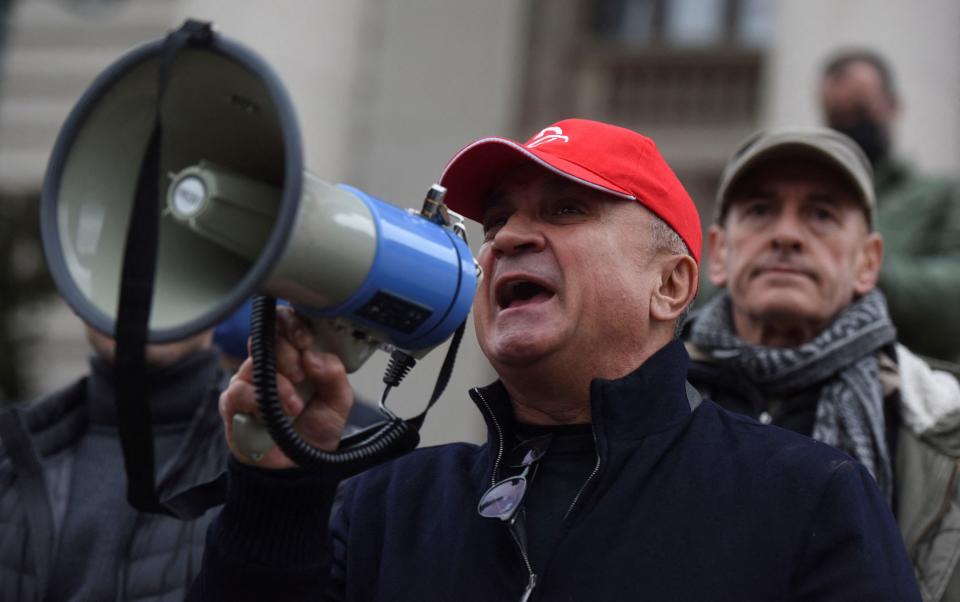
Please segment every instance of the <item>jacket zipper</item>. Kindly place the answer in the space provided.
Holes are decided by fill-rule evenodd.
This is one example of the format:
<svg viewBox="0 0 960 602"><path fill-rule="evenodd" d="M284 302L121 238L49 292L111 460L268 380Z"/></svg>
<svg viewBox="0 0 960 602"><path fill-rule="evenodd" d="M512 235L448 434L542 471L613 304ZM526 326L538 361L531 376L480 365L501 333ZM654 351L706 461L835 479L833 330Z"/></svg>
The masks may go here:
<svg viewBox="0 0 960 602"><path fill-rule="evenodd" d="M503 457L504 437L502 428L496 416L482 394L479 389L475 388L472 391L482 402L488 414L493 422L497 432L498 442L498 449L491 477L491 486L497 483L499 472L499 467Z"/></svg>
<svg viewBox="0 0 960 602"><path fill-rule="evenodd" d="M577 493L570 505L564 517L564 522L569 519L587 488L598 474L601 467L601 459L599 454L599 450L595 426L591 425L591 430L594 442L596 461L594 468Z"/></svg>
<svg viewBox="0 0 960 602"><path fill-rule="evenodd" d="M521 602L527 602L532 594L537 582L537 576L533 570L527 554L519 539L519 538L515 531L515 527L511 526L509 529L512 537L519 551L528 572L528 582L520 601Z"/></svg>
<svg viewBox="0 0 960 602"><path fill-rule="evenodd" d="M505 442L502 428L495 414L492 410L479 389L475 388L473 391L483 404L495 427L497 432L498 442L498 447L497 454L493 468L491 479L491 486L497 482L499 473L499 468L502 460ZM508 525L508 529L514 542L515 543L523 561L528 574L528 583L519 602L527 602L531 596L536 585L537 577L532 568L528 555L514 530L514 528Z"/></svg>

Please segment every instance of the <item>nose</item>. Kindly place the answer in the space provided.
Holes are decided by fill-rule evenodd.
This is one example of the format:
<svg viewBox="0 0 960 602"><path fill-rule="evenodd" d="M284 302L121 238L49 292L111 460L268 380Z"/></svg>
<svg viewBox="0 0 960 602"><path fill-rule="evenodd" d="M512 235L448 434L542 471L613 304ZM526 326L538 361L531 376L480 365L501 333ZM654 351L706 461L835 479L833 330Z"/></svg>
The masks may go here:
<svg viewBox="0 0 960 602"><path fill-rule="evenodd" d="M803 241L802 224L799 216L791 211L783 211L773 225L770 241L774 249L781 252L798 252L802 250L803 246Z"/></svg>
<svg viewBox="0 0 960 602"><path fill-rule="evenodd" d="M541 229L537 227L537 221L521 212L516 212L510 216L504 224L499 228L492 241L493 252L496 257L509 256L530 252L541 252L545 246L545 240Z"/></svg>

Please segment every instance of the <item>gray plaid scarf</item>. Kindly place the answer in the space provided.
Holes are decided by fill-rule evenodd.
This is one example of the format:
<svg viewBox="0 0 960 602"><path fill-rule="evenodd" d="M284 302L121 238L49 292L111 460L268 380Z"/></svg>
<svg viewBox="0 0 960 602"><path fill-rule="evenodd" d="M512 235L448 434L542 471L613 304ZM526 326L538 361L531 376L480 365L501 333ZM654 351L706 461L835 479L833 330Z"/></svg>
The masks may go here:
<svg viewBox="0 0 960 602"><path fill-rule="evenodd" d="M734 335L729 295L724 291L704 306L691 328L691 342L718 362L738 368L764 395L789 396L813 386L821 385L812 437L842 450L865 465L889 500L892 496L893 481L890 454L886 440L882 390L876 351L896 339L896 331L889 317L885 297L875 289L842 311L826 329L810 342L794 348L776 348L750 345Z"/></svg>

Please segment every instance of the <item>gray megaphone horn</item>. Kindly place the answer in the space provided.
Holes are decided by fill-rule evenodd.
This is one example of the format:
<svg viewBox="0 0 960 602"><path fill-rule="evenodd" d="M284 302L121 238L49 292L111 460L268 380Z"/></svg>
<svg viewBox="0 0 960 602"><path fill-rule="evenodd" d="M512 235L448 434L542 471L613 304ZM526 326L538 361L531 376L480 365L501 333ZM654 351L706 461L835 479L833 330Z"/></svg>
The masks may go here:
<svg viewBox="0 0 960 602"><path fill-rule="evenodd" d="M44 251L55 283L70 306L87 323L107 335L115 334L123 284L124 259L145 156L157 138L158 193L149 208L157 217L156 263L145 341L152 343L175 341L214 326L256 292L287 299L313 328L322 347L340 355L349 371L357 369L376 348L397 348L417 357L447 339L466 320L480 274L463 237L461 220L442 206L442 189L434 187L422 212L403 210L348 186L330 184L304 170L299 129L292 103L275 73L256 53L206 28L201 39L190 38L172 53L167 38L142 45L126 54L100 74L74 107L57 138L43 188L41 218Z"/></svg>

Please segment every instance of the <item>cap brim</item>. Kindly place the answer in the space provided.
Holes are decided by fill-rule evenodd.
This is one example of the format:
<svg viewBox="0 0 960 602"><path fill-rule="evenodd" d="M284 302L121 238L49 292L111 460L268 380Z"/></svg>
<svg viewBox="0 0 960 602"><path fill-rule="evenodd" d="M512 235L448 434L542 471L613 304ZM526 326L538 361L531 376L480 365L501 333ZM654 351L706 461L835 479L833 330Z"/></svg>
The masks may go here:
<svg viewBox="0 0 960 602"><path fill-rule="evenodd" d="M587 169L567 160L550 154L527 148L509 139L492 137L479 140L465 147L450 160L441 177L440 184L447 188L446 203L451 210L480 223L489 196L496 184L511 171L526 163L534 163L560 176L585 186L629 200L636 200L629 192Z"/></svg>
<svg viewBox="0 0 960 602"><path fill-rule="evenodd" d="M787 139L755 149L737 165L735 173L720 185L716 200L715 221L720 221L729 207L731 191L760 164L783 159L811 159L832 167L855 188L869 216L872 215L869 187L872 183L860 181L851 166L833 153L817 145L801 140Z"/></svg>

